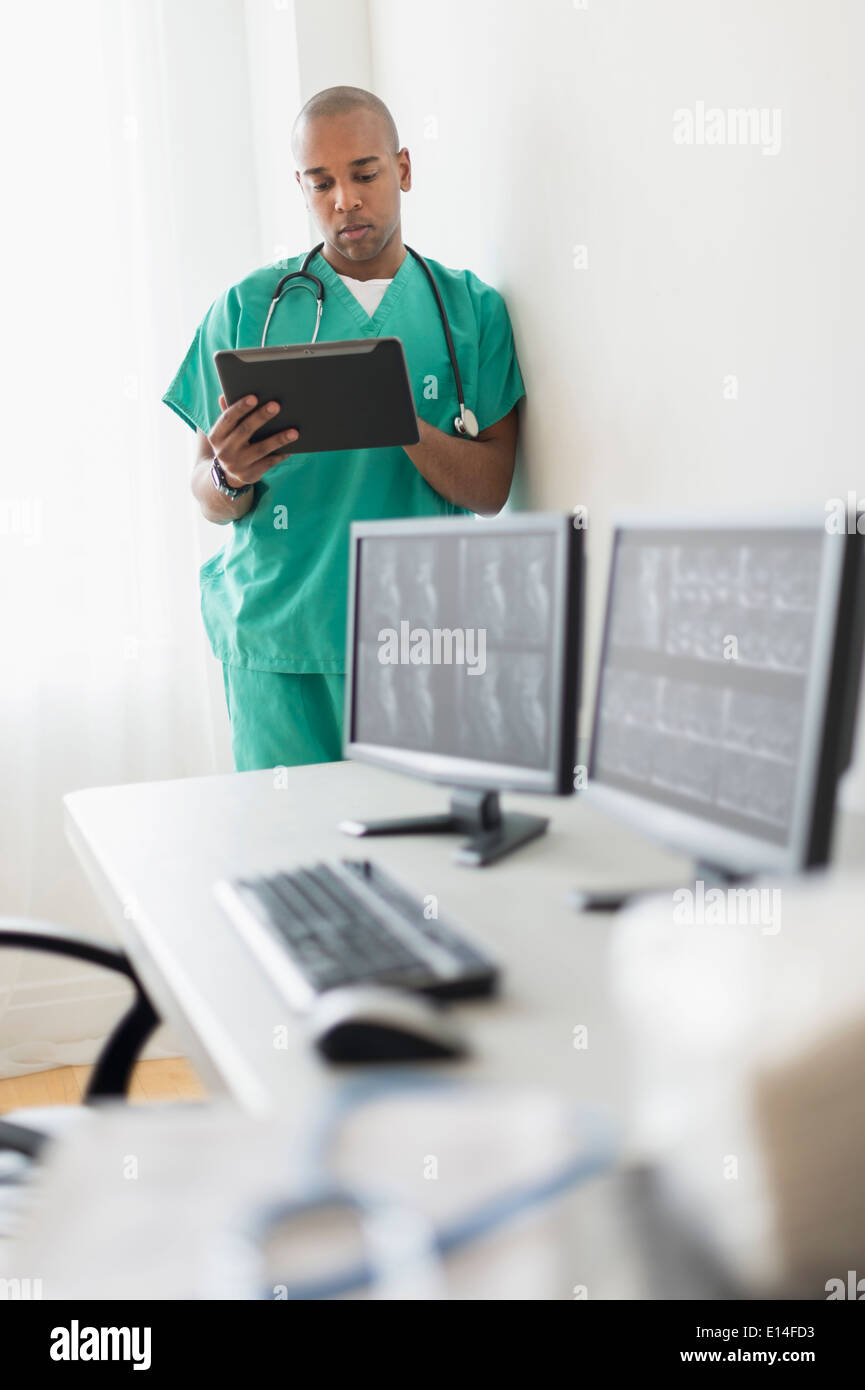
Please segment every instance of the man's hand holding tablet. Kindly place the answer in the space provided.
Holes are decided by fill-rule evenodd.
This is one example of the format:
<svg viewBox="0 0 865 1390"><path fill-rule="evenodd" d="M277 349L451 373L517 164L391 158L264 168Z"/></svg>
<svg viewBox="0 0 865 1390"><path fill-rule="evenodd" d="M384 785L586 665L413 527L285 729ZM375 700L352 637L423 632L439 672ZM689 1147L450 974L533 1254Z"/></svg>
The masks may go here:
<svg viewBox="0 0 865 1390"><path fill-rule="evenodd" d="M224 396L219 396L222 413L207 437L229 486L238 489L254 484L271 468L290 455L292 445L299 439L299 432L295 429L288 429L252 444L251 437L261 426L267 424L280 408L277 402L271 401L259 406L255 396L247 396L228 407Z"/></svg>
<svg viewBox="0 0 865 1390"><path fill-rule="evenodd" d="M299 438L298 429L289 427L253 444L250 437L272 418L279 408L277 402L267 401L259 406L257 396L250 394L228 406L225 395L218 397L222 413L207 435L198 428L198 455L191 482L192 491L207 521L222 525L238 520L251 509L255 497L253 486L269 470L290 455Z"/></svg>

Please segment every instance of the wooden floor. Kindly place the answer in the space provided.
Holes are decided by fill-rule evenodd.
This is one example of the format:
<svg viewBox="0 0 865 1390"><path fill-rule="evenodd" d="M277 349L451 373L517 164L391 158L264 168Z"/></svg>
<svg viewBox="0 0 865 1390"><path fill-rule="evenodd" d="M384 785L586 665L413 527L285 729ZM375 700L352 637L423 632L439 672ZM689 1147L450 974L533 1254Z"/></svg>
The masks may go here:
<svg viewBox="0 0 865 1390"><path fill-rule="evenodd" d="M76 1104L80 1102L92 1068L88 1066L68 1066L62 1068L33 1073L15 1078L0 1079L0 1114L23 1107L59 1104ZM192 1066L185 1058L146 1060L138 1063L133 1072L129 1098L134 1103L198 1099L206 1096L206 1091Z"/></svg>

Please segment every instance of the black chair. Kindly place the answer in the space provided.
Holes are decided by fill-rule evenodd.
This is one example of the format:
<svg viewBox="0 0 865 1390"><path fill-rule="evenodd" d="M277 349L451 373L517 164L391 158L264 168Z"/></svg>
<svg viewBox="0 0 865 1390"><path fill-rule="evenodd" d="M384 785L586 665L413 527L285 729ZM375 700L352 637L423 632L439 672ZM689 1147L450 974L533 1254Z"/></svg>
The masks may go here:
<svg viewBox="0 0 865 1390"><path fill-rule="evenodd" d="M22 918L0 916L0 947L40 951L72 958L115 971L129 979L135 990L133 1002L108 1038L94 1066L84 1096L84 1105L126 1096L132 1070L145 1044L160 1021L127 955L119 949L54 924ZM15 1190L26 1182L28 1172L45 1147L83 1112L81 1106L32 1107L0 1116L0 1236L7 1234L17 1204Z"/></svg>

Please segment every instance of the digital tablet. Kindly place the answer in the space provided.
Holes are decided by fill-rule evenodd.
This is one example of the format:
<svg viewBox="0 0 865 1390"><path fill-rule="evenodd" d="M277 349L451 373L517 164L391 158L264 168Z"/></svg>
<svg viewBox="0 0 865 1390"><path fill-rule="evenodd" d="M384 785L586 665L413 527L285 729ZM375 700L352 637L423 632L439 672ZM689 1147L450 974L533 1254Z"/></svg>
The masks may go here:
<svg viewBox="0 0 865 1390"><path fill-rule="evenodd" d="M253 443L289 428L297 428L300 438L286 448L302 453L387 447L417 443L420 437L417 418L402 342L397 336L218 351L213 356L226 401L230 405L247 395L255 394L260 405L274 399L280 403L280 412L250 436Z"/></svg>

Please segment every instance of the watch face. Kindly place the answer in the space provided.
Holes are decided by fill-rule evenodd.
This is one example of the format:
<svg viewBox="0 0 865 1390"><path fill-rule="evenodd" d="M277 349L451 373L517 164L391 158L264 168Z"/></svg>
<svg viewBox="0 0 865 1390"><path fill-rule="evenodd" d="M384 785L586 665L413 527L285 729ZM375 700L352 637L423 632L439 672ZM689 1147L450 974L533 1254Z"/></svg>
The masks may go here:
<svg viewBox="0 0 865 1390"><path fill-rule="evenodd" d="M252 484L246 484L236 488L231 487L227 482L225 476L218 459L214 459L211 469L211 477L217 489L224 495L233 500L245 494L251 488Z"/></svg>
<svg viewBox="0 0 865 1390"><path fill-rule="evenodd" d="M211 470L211 476L217 489L222 493L230 497L235 497L237 494L237 490L232 488L228 485L221 467L218 460L214 460Z"/></svg>

